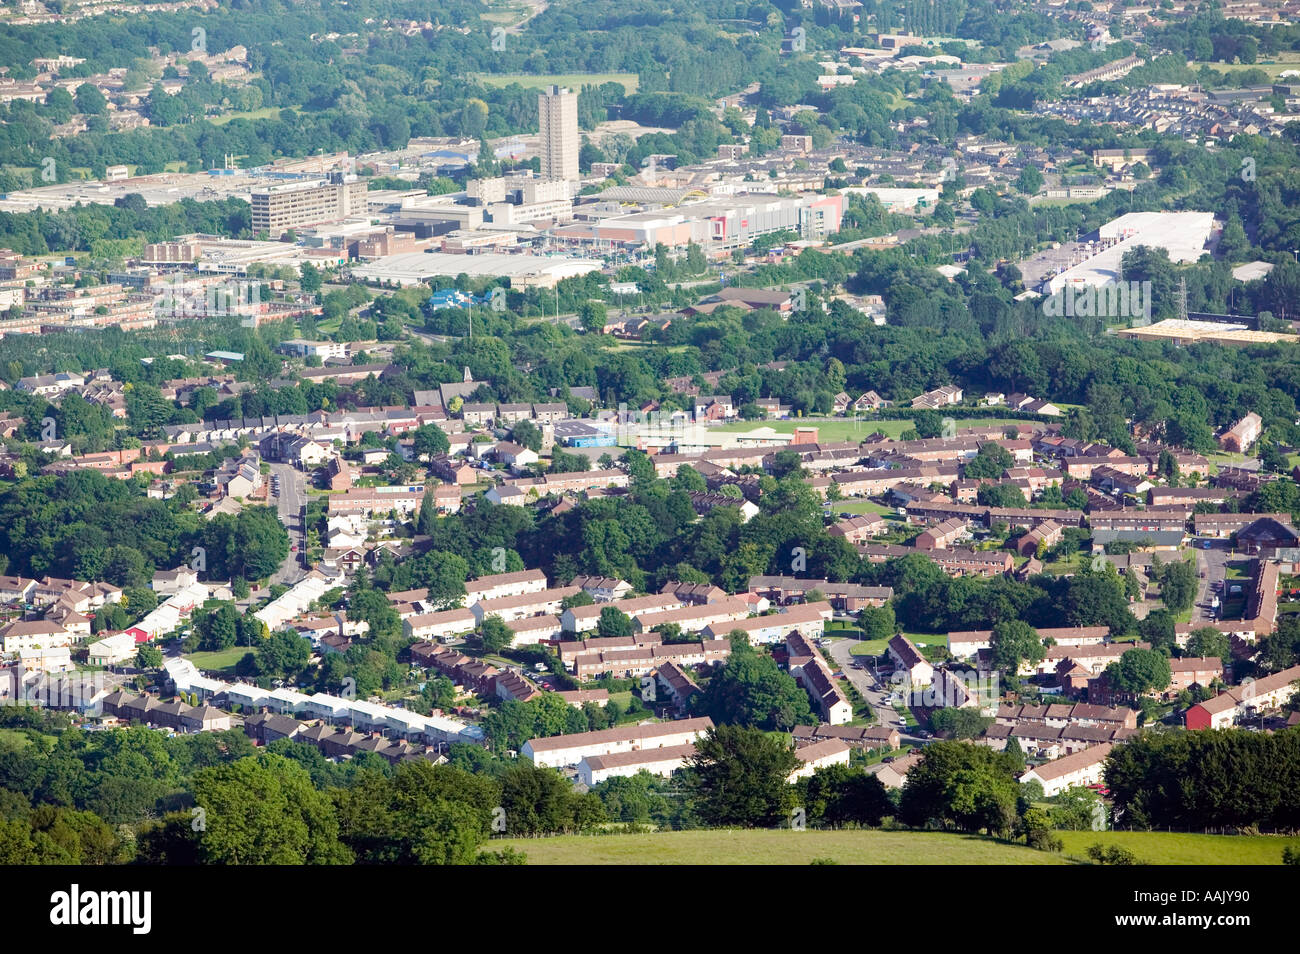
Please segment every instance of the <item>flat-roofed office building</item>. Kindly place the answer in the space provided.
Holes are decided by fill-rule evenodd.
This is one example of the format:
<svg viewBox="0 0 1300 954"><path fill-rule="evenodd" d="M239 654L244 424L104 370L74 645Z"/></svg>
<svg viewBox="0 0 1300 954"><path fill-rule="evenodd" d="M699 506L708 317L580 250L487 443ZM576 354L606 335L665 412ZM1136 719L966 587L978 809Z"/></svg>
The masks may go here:
<svg viewBox="0 0 1300 954"><path fill-rule="evenodd" d="M286 183L254 191L251 195L251 211L252 231L256 235L264 232L274 240L288 230L340 220L350 216L367 214L367 187L365 182L353 176L333 175L327 179L312 179Z"/></svg>

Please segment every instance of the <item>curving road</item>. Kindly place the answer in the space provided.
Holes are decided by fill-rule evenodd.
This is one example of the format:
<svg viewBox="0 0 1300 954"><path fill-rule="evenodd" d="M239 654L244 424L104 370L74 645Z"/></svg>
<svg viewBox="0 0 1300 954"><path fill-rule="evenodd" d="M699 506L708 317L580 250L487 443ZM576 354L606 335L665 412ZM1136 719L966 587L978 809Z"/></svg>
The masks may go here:
<svg viewBox="0 0 1300 954"><path fill-rule="evenodd" d="M870 668L857 669L853 664L857 657L851 656L851 648L858 640L841 638L827 641L829 654L851 683L871 706L877 724L888 725L898 728L903 741L921 745L922 739L910 731L897 725L898 715L888 701L891 691L887 683L879 682Z"/></svg>

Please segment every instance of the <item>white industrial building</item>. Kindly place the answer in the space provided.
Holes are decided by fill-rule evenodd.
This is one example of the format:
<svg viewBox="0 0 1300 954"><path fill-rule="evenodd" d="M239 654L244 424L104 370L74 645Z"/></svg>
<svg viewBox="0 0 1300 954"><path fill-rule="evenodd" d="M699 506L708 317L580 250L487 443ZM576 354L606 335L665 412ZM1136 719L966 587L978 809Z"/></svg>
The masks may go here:
<svg viewBox="0 0 1300 954"><path fill-rule="evenodd" d="M1141 246L1164 249L1173 263L1197 262L1208 250L1206 246L1214 230L1214 214L1209 212L1134 212L1123 215L1100 227L1097 253L1053 277L1047 282L1047 294L1054 294L1067 287L1088 286L1094 287L1125 280L1121 273L1121 262L1125 254Z"/></svg>
<svg viewBox="0 0 1300 954"><path fill-rule="evenodd" d="M411 286L439 277L454 277L463 273L472 278L509 278L513 287L533 287L552 288L561 280L602 270L602 263L592 259L524 254L483 253L471 255L432 252L428 253L409 253L386 256L369 263L352 267L353 276L363 281Z"/></svg>

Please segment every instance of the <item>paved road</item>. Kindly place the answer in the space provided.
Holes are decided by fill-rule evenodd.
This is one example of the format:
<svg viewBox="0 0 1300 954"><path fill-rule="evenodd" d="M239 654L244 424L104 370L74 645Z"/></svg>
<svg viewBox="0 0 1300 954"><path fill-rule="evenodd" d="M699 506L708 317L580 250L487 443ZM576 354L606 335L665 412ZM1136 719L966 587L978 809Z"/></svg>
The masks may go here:
<svg viewBox="0 0 1300 954"><path fill-rule="evenodd" d="M1203 541L1197 540L1194 543L1198 573L1204 573L1204 578L1199 579L1199 586L1192 614L1192 622L1209 621L1214 610L1211 605L1212 600L1216 593L1222 598L1223 594L1214 587L1226 579L1226 563L1232 554L1225 541L1212 540L1210 550L1203 549Z"/></svg>
<svg viewBox="0 0 1300 954"><path fill-rule="evenodd" d="M517 35L523 32L529 22L544 12L550 6L546 0L525 0L528 11L521 20L504 29L507 34Z"/></svg>
<svg viewBox="0 0 1300 954"><path fill-rule="evenodd" d="M459 341L461 336L455 336L436 334L407 329L412 335L426 344L444 344L453 341Z"/></svg>
<svg viewBox="0 0 1300 954"><path fill-rule="evenodd" d="M281 521L289 532L290 544L298 549L291 549L284 562L271 577L271 584L292 585L305 574L302 565L305 544L304 509L306 504L305 475L290 464L273 462L270 466L272 476L279 476L279 494L271 497Z"/></svg>
<svg viewBox="0 0 1300 954"><path fill-rule="evenodd" d="M871 668L859 669L852 666L855 659L851 654L851 648L858 641L851 639L834 639L829 642L828 652L852 684L872 706L876 723L893 726L899 729L904 741L919 744L922 740L913 734L904 732L903 727L897 726L898 714L888 702L890 694L888 683L878 682Z"/></svg>

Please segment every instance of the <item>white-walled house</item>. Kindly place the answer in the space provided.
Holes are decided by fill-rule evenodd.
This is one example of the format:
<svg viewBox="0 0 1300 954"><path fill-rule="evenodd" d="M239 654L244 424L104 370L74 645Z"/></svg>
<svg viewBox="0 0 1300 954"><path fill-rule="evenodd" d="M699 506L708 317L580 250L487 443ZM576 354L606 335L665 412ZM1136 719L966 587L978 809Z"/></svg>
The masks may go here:
<svg viewBox="0 0 1300 954"><path fill-rule="evenodd" d="M505 623L539 615L553 615L557 617L562 611L562 602L582 591L579 587L567 586L515 595L481 600L473 604L470 609L478 623L488 616L499 616Z"/></svg>
<svg viewBox="0 0 1300 954"><path fill-rule="evenodd" d="M0 649L5 653L12 653L38 649L70 646L73 641L73 634L60 624L44 621L28 621L18 620L0 629Z"/></svg>
<svg viewBox="0 0 1300 954"><path fill-rule="evenodd" d="M687 762L696 752L695 744L641 750L603 755L589 755L578 763L578 779L587 786L591 787L609 778L634 776L642 771L661 777L668 777L685 766Z"/></svg>
<svg viewBox="0 0 1300 954"><path fill-rule="evenodd" d="M437 640L470 632L475 629L478 619L471 610L458 608L408 617L402 624L405 638Z"/></svg>
<svg viewBox="0 0 1300 954"><path fill-rule="evenodd" d="M812 776L816 770L838 764L849 765L851 747L844 741L837 739L830 739L812 743L795 749L795 754L799 759L801 764L788 776L788 781L792 783L799 779Z"/></svg>
<svg viewBox="0 0 1300 954"><path fill-rule="evenodd" d="M466 583L466 604L471 606L481 601L538 592L547 589L548 581L543 571L538 569L498 574L481 577Z"/></svg>
<svg viewBox="0 0 1300 954"><path fill-rule="evenodd" d="M129 632L121 632L92 643L87 647L88 663L93 666L113 666L134 659L136 652L135 637Z"/></svg>
<svg viewBox="0 0 1300 954"><path fill-rule="evenodd" d="M792 605L779 613L735 621L722 621L708 625L703 632L707 638L726 638L731 631L738 630L745 633L752 645L779 643L791 632L796 631L811 639L820 638L824 633L826 623L834 613L829 602L821 601L813 603Z"/></svg>
<svg viewBox="0 0 1300 954"><path fill-rule="evenodd" d="M621 726L606 730L532 739L522 745L520 755L539 766L556 768L577 765L585 758L641 750L668 748L691 744L714 728L712 720L706 717L663 723L651 723L632 726Z"/></svg>
<svg viewBox="0 0 1300 954"><path fill-rule="evenodd" d="M1019 777L1022 783L1036 780L1041 783L1046 797L1055 797L1071 787L1101 784L1106 758L1113 746L1109 743L1092 746L1028 770Z"/></svg>
<svg viewBox="0 0 1300 954"><path fill-rule="evenodd" d="M630 599L596 603L588 606L572 607L563 610L559 617L564 632L581 633L597 630L600 615L605 607L612 606L631 618L641 613L663 612L682 608L684 604L672 594L655 594Z"/></svg>

